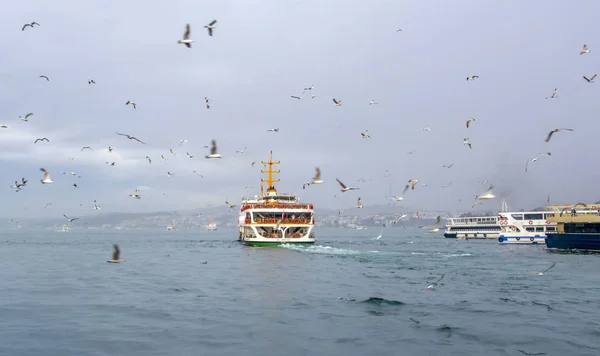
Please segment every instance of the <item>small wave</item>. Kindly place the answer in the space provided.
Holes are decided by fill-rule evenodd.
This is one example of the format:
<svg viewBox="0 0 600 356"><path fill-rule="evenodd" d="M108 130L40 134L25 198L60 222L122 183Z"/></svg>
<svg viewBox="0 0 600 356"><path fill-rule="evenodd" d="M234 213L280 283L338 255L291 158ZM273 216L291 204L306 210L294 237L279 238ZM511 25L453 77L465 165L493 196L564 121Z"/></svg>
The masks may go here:
<svg viewBox="0 0 600 356"><path fill-rule="evenodd" d="M395 306L400 306L406 304L400 301L390 300L382 298L376 297L371 297L361 302L362 303L380 306L384 305Z"/></svg>
<svg viewBox="0 0 600 356"><path fill-rule="evenodd" d="M411 252L411 255L426 255L426 253L415 252Z"/></svg>
<svg viewBox="0 0 600 356"><path fill-rule="evenodd" d="M337 248L329 246L314 245L310 246L305 246L289 244L283 244L279 246L285 248L292 250L311 253L318 254L341 255L356 255L360 253L360 251L348 249Z"/></svg>
<svg viewBox="0 0 600 356"><path fill-rule="evenodd" d="M472 254L468 253L463 253L459 254L452 254L446 255L443 257L465 257L472 256Z"/></svg>

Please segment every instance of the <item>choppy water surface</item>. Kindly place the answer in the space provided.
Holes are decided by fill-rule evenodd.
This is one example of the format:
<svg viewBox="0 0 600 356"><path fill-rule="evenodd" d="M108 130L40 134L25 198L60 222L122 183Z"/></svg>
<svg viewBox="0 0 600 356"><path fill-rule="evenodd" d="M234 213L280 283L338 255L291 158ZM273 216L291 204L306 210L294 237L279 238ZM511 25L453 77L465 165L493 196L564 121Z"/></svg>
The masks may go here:
<svg viewBox="0 0 600 356"><path fill-rule="evenodd" d="M544 246L503 246L493 241L457 241L419 231L396 228L385 231L383 239L375 240L380 230L318 229L318 244L308 247L252 248L238 244L235 231L73 231L66 233L39 231L4 231L0 237L0 355L80 355L462 355L521 355L525 353L555 355L600 355L600 256L547 253ZM120 243L124 264L106 264L112 253L112 243ZM541 277L530 273L547 267L556 260L556 267ZM432 289L425 288L444 274L442 281Z"/></svg>

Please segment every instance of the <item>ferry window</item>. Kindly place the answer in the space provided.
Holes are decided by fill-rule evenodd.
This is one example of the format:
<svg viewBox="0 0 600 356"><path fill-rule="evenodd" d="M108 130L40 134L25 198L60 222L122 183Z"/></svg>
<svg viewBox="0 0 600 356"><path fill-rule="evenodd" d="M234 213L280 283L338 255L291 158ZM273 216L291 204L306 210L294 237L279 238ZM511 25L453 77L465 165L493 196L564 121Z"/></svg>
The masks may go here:
<svg viewBox="0 0 600 356"><path fill-rule="evenodd" d="M556 231L556 227L550 226L548 228L547 226L547 231L550 231L548 232L552 231Z"/></svg>
<svg viewBox="0 0 600 356"><path fill-rule="evenodd" d="M530 232L534 232L535 230L535 228L533 227L526 227L526 231Z"/></svg>
<svg viewBox="0 0 600 356"><path fill-rule="evenodd" d="M524 220L542 220L543 218L543 214L525 214Z"/></svg>
<svg viewBox="0 0 600 356"><path fill-rule="evenodd" d="M516 220L523 220L523 214L511 214L511 217Z"/></svg>
<svg viewBox="0 0 600 356"><path fill-rule="evenodd" d="M544 227L536 227L535 230L537 232L542 232L544 231Z"/></svg>

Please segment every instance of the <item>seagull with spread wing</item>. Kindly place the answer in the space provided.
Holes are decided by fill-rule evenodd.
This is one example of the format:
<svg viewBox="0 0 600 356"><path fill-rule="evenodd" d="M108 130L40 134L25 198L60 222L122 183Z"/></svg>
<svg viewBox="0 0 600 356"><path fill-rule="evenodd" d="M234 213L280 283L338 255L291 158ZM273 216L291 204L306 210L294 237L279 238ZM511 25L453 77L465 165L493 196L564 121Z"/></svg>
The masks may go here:
<svg viewBox="0 0 600 356"><path fill-rule="evenodd" d="M186 47L191 48L191 43L195 42L193 41L195 40L190 39L190 31L191 33L190 25L188 24L186 24L186 29L183 36L183 39L176 42L179 44L184 44Z"/></svg>
<svg viewBox="0 0 600 356"><path fill-rule="evenodd" d="M544 153L540 153L536 156L530 160L529 159L526 163L525 171L527 172L528 170L528 164L531 163L537 162L538 158L543 155L551 156L551 152L542 152Z"/></svg>
<svg viewBox="0 0 600 356"><path fill-rule="evenodd" d="M206 159L211 159L222 158L220 154L217 153L217 149L216 140L213 139L211 142L211 147L210 154L205 156Z"/></svg>
<svg viewBox="0 0 600 356"><path fill-rule="evenodd" d="M545 142L549 142L553 134L560 131L574 131L573 129L567 128L558 128L550 131L545 140Z"/></svg>
<svg viewBox="0 0 600 356"><path fill-rule="evenodd" d="M339 184L341 186L341 190L342 192L346 192L350 190L358 190L361 188L349 187L348 187L338 179L336 177L336 180Z"/></svg>
<svg viewBox="0 0 600 356"><path fill-rule="evenodd" d="M125 134L116 132L117 135L126 136L128 139L137 141L143 144L146 144L143 142L137 138L128 134Z"/></svg>

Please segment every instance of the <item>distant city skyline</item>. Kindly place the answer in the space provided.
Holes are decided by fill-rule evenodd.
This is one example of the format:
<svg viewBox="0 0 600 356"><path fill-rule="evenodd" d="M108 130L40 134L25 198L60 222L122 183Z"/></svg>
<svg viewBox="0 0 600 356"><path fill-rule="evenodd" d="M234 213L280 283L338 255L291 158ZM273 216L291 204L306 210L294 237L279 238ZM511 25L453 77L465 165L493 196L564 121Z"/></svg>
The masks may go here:
<svg viewBox="0 0 600 356"><path fill-rule="evenodd" d="M598 201L594 191L600 174L588 158L600 127L594 115L600 83L589 83L581 77L596 74L600 43L596 43L598 2L522 2L514 0L485 3L473 0L446 2L347 2L342 0L289 2L269 0L254 2L230 0L210 3L176 0L167 4L134 0L123 3L74 3L64 1L8 4L0 14L4 52L0 91L0 139L1 217L47 218L91 214L95 199L105 212L146 212L186 210L224 205L226 200L238 205L241 197L259 194L262 164L273 150L273 159L281 161L278 191L294 193L319 209L353 209L359 196L364 206L388 204L390 194L400 196L409 179L418 179L417 188L408 190L399 204L410 210L471 211L498 211L505 197L512 211L548 205ZM497 198L471 208L474 197L492 185ZM215 139L223 159L205 160L211 140ZM311 180L318 165L325 183L302 189L303 183ZM188 23L191 27L192 49L178 44ZM17 193L8 186L24 176L30 182ZM335 178L361 189L342 194ZM544 142L549 130L562 127L574 128L573 132L557 132L548 143ZM40 167L48 169L55 183L42 185ZM553 153L530 164L526 173L525 163L543 151ZM203 26L218 19L212 38ZM134 135L146 144L127 139L116 132ZM143 6L144 16L130 16ZM578 54L586 43L591 53ZM138 189L141 200L128 197ZM556 87L558 97L546 100ZM40 26L21 28L35 20ZM27 122L18 118L32 112ZM33 142L46 136L50 142ZM371 138L360 138L367 129ZM462 144L467 137L473 148ZM131 99L137 108L124 104Z"/></svg>

